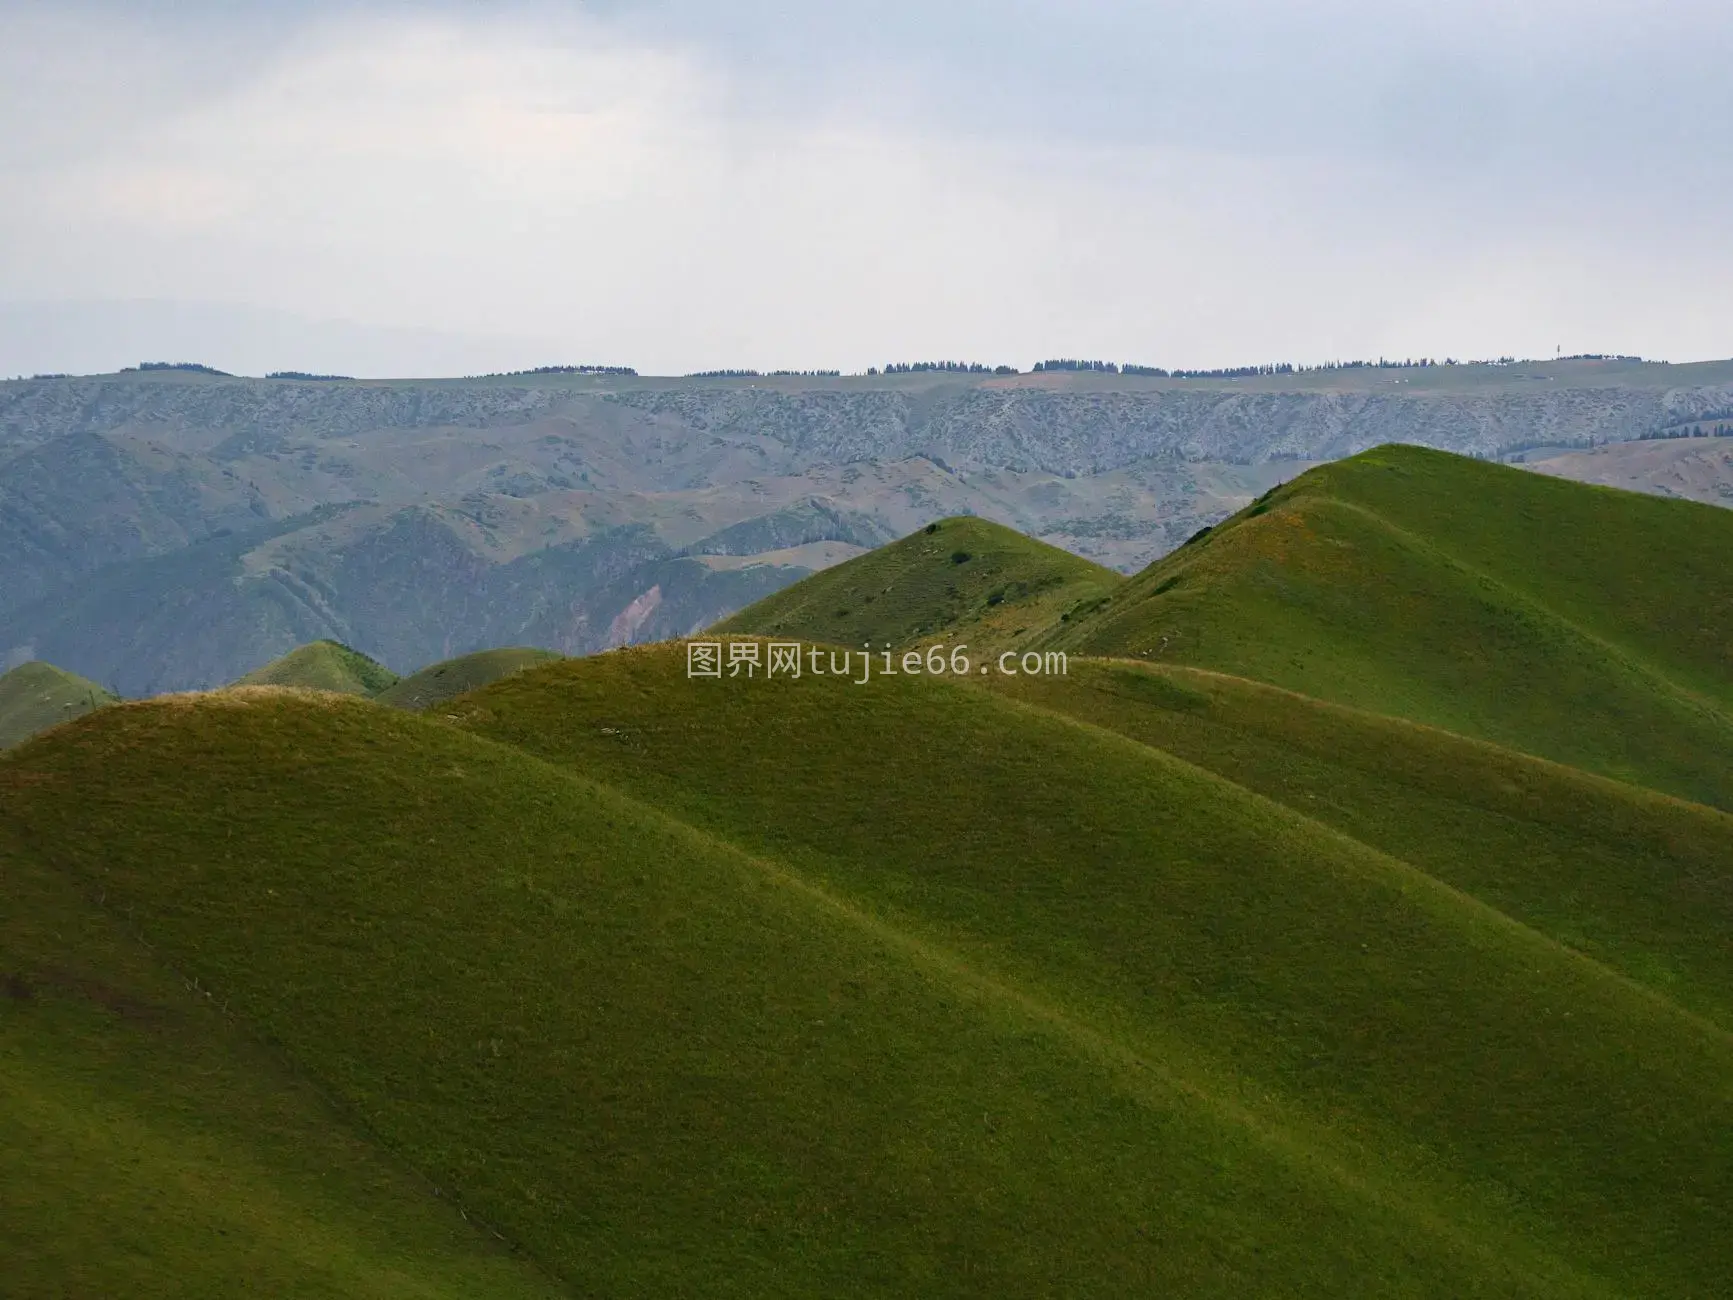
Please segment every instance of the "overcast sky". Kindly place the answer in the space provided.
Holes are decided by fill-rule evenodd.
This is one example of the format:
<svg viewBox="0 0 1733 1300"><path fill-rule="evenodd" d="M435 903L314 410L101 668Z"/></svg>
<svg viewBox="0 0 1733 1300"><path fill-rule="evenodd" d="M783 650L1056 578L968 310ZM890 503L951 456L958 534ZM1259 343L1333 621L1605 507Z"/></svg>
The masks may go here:
<svg viewBox="0 0 1733 1300"><path fill-rule="evenodd" d="M0 3L0 375L186 358L245 372L449 373L553 363L629 364L656 374L725 366L858 369L888 361L950 358L1024 364L1055 354L1187 366L1386 355L1488 356L1612 350L1680 360L1733 355L1733 5L1705 0L1461 0L1457 3L1047 0L511 3Z"/></svg>

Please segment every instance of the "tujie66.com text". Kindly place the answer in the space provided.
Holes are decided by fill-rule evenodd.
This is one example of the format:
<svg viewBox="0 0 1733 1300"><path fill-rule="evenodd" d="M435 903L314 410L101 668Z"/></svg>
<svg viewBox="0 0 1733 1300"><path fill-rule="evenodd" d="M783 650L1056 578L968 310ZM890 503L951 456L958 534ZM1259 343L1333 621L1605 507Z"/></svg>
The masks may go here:
<svg viewBox="0 0 1733 1300"><path fill-rule="evenodd" d="M691 641L687 643L687 678L764 680L830 676L845 678L859 685L878 678L903 675L968 677L996 672L1005 676L1067 675L1069 662L1064 651L1005 651L976 663L967 655L967 644L898 651L888 648L851 650L797 642L743 640L719 642Z"/></svg>

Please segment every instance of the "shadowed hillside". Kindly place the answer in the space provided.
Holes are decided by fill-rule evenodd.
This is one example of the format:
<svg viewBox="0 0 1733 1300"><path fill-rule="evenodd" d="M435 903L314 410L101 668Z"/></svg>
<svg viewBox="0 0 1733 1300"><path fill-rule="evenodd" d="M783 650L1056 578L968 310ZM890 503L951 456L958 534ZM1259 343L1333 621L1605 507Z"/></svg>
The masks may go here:
<svg viewBox="0 0 1733 1300"><path fill-rule="evenodd" d="M544 1275L469 1222L421 1178L335 1112L324 1090L289 1066L196 977L185 977L132 935L125 918L99 904L103 890L51 866L17 837L11 820L0 810L0 1233L0 1293L12 1300L61 1300L69 1295L214 1300L245 1294L284 1296L549 1300L559 1292ZM212 770L166 749L161 757L185 759L189 784ZM0 765L0 809L17 793Z"/></svg>
<svg viewBox="0 0 1733 1300"><path fill-rule="evenodd" d="M479 652L431 665L392 684L375 696L380 703L400 708L420 710L527 668L562 657L552 651L530 648L509 648Z"/></svg>

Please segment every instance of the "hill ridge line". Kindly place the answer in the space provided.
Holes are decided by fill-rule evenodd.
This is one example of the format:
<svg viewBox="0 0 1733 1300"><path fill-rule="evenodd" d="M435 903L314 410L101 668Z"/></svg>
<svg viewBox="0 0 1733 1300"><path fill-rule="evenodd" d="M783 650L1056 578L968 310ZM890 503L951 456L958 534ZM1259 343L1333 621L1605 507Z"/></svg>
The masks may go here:
<svg viewBox="0 0 1733 1300"><path fill-rule="evenodd" d="M1149 1048L1167 1048L1207 1079L1214 1071L1241 1084L1245 1080L1188 1041L1132 1043L1005 975L980 968L958 951L908 929L813 880L786 862L750 849L593 775L546 760L512 744L488 741L559 772L567 781L599 788L747 866L776 885L884 943L954 988L981 1000L996 1003L1056 1035L1126 1091L1146 1104L1162 1094L1184 1096L1216 1120L1242 1128L1285 1164L1335 1183L1372 1205L1394 1207L1401 1218L1422 1225L1472 1254L1506 1264L1524 1256L1518 1270L1536 1283L1549 1275L1569 1277L1578 1287L1612 1297L1615 1293L1600 1277L1581 1273L1562 1257L1529 1238L1511 1236L1493 1224L1482 1227L1505 1238L1499 1248L1477 1239L1458 1218L1425 1204L1415 1193L1429 1189L1452 1202L1458 1192L1454 1182L1412 1184L1380 1177L1376 1167L1361 1173L1335 1150L1345 1139L1304 1113L1292 1116L1280 1113L1290 1103L1266 1093L1279 1115L1268 1116L1242 1101L1217 1093L1160 1059Z"/></svg>
<svg viewBox="0 0 1733 1300"><path fill-rule="evenodd" d="M1113 740L1201 775L1213 784L1225 787L1285 814L1289 814L1331 838L1388 863L1399 875L1492 921L1519 933L1531 942L1558 953L1658 1005L1709 1036L1733 1046L1733 1032L1672 1001L1654 989L1536 929L1517 918L1427 872L1415 864L1369 844L1297 808L1281 802L1162 749L1113 730L1025 700L997 696L1009 705ZM965 689L985 690L971 683Z"/></svg>
<svg viewBox="0 0 1733 1300"><path fill-rule="evenodd" d="M1154 1058L1151 1054L1005 978L974 968L964 956L879 918L781 864L714 836L717 844L744 855L779 884L910 955L920 964L939 970L953 983L1010 1006L1027 1018L1052 1029L1128 1091L1147 1099L1151 1083L1189 1098L1214 1115L1242 1127L1285 1162L1320 1173L1360 1197L1398 1207L1403 1216L1484 1257L1509 1261L1489 1244L1475 1240L1454 1217L1418 1204L1400 1182L1387 1182L1356 1171L1323 1149L1323 1140L1310 1141L1293 1130L1313 1124L1309 1119L1272 1120L1243 1104L1214 1093ZM1577 1272L1561 1258L1525 1239L1519 1247L1541 1257L1522 1266L1526 1274L1536 1261L1559 1269L1578 1282L1606 1290L1600 1279ZM1507 1240L1505 1250L1518 1244Z"/></svg>
<svg viewBox="0 0 1733 1300"><path fill-rule="evenodd" d="M1128 1007L1111 994L1077 1000L1043 995L1046 985L1038 973L997 969L987 940L985 960L973 954L970 934L960 948L928 934L943 927L916 914L902 918L893 903L816 883L804 868L737 840L738 829L694 823L682 810L662 808L582 766L584 759L563 759L569 769L698 833L703 842L739 853L778 884L801 892L814 905L866 929L954 983L1032 1016L1123 1079L1145 1080L1136 1095L1147 1097L1153 1085L1201 1104L1207 1113L1240 1125L1285 1162L1299 1161L1358 1196L1385 1197L1405 1215L1445 1216L1449 1241L1479 1221L1477 1209L1463 1192L1470 1184L1415 1167L1413 1174L1387 1183L1368 1167L1380 1159L1405 1172L1408 1149L1365 1156L1368 1173L1360 1173L1362 1151L1351 1134L1332 1130L1278 1084L1273 1092L1211 1056L1188 1035L1170 1039L1143 1026L1117 1026ZM1642 1005L1677 1023L1684 1034L1724 1053L1733 1036L1633 981L1407 862L1183 759L1114 732L1061 714L1057 720L1099 736L1111 736L1124 752L1208 777L1208 784L1255 799L1292 824L1329 832L1329 839L1397 877L1395 889L1425 905L1445 927L1472 917L1483 935L1526 944L1540 963L1577 970L1586 987L1599 986L1621 1001L1637 991ZM973 682L945 681L947 687L969 686L986 702L1025 703L992 695ZM467 717L482 726L489 710L479 703ZM1049 710L1025 704L1030 716L1054 717ZM813 854L813 863L822 869L824 854ZM1163 1064L1164 1050L1180 1064ZM1268 1107L1245 1090L1250 1084Z"/></svg>
<svg viewBox="0 0 1733 1300"><path fill-rule="evenodd" d="M1582 1274L1563 1258L1529 1238L1512 1237L1499 1224L1476 1225L1504 1239L1498 1250L1475 1238L1460 1218L1427 1205L1421 1195L1431 1191L1454 1209L1461 1195L1456 1181L1387 1180L1369 1154L1365 1172L1358 1169L1351 1140L1302 1111L1287 1113L1292 1101L1265 1092L1275 1115L1204 1085L1213 1075L1241 1090L1247 1079L1186 1038L1164 1039L1145 1031L1129 1042L1052 997L1028 990L1020 978L983 968L956 949L903 926L870 905L834 891L783 860L737 843L730 835L697 824L594 773L538 756L532 750L470 731L459 714L420 718L428 725L448 727L551 769L569 782L598 789L743 864L762 877L889 946L955 989L1006 1008L1055 1034L1131 1094L1146 1103L1161 1095L1185 1097L1216 1121L1243 1129L1285 1164L1334 1183L1374 1205L1395 1206L1402 1218L1426 1227L1476 1255L1506 1263L1526 1256L1522 1271L1532 1279L1550 1273L1571 1278L1578 1287L1611 1297L1616 1294L1600 1277ZM1154 754L1188 769L1193 765L1118 734L1061 716L1064 722L1100 733L1147 761ZM1213 783L1252 795L1231 781L1198 768ZM1191 1067L1186 1072L1164 1062L1156 1053L1164 1050ZM1346 835L1333 834L1358 850L1387 858ZM970 683L966 687L989 699L1021 706ZM1398 867L1438 884L1407 864L1391 858ZM1287 806L1263 800L1283 813ZM1470 900L1499 918L1503 914Z"/></svg>
<svg viewBox="0 0 1733 1300"><path fill-rule="evenodd" d="M1718 703L1673 680L1652 663L1563 615L1537 597L1477 567L1438 544L1402 528L1374 510L1334 495L1320 496L1319 500L1362 515L1416 548L1436 556L1441 562L1494 588L1528 610L1540 613L1582 640L1602 651L1635 673L1652 680L1665 694L1706 714L1733 730L1733 720Z"/></svg>
<svg viewBox="0 0 1733 1300"><path fill-rule="evenodd" d="M1213 678L1256 690L1285 696L1321 710L1386 723L1398 729L1412 730L1450 738L1454 742L1512 758L1518 762L1539 766L1594 785L1605 785L1623 794L1677 805L1733 824L1733 812L1687 798L1683 796L1589 770L1481 737L1473 736L1431 723L1310 695L1279 684L1233 674L1200 665L1123 656L1091 655L1089 661L1139 669L1166 669Z"/></svg>
<svg viewBox="0 0 1733 1300"><path fill-rule="evenodd" d="M1104 1073L1112 1084L1143 1105L1169 1106L1182 1098L1210 1121L1244 1133L1297 1174L1338 1186L1370 1207L1445 1238L1465 1254L1511 1268L1535 1286L1565 1278L1582 1294L1616 1295L1600 1277L1578 1271L1549 1244L1511 1234L1496 1222L1478 1223L1469 1197L1454 1179L1390 1178L1370 1152L1361 1161L1351 1138L1328 1128L1276 1092L1263 1093L1267 1108L1252 1104L1243 1096L1249 1080L1183 1037L1169 1041L1146 1031L1129 1040L1015 979L979 966L968 957L820 884L779 858L756 852L582 769L548 760L520 746L476 733L441 716L402 714L407 726L460 733L466 741L528 762L569 786L585 787L701 846L872 938L970 1001L1002 1008L1056 1038L1064 1050ZM461 1209L462 1189L442 1186L422 1166L360 1119L287 1049L266 1043L252 1020L241 1013L238 1026L316 1088L361 1135L455 1207L470 1224L495 1234L546 1275L554 1276L540 1258L485 1219ZM170 714L188 709L233 707L220 691L125 702L125 711ZM385 709L361 696L264 689L259 692L318 710ZM2 808L0 815L29 851L88 890L90 878L42 850ZM188 981L126 917L122 927L170 977ZM1145 756L1155 751L1106 731ZM1180 1069L1162 1059L1163 1052L1185 1064ZM1476 1234L1497 1234L1491 1244ZM1429 1192L1444 1208L1429 1203Z"/></svg>

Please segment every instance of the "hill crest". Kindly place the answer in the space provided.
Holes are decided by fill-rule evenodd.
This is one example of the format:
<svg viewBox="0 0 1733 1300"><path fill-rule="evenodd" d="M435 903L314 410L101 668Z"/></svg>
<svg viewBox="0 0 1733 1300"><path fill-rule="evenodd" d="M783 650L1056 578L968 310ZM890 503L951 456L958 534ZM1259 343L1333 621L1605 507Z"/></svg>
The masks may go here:
<svg viewBox="0 0 1733 1300"><path fill-rule="evenodd" d="M1082 655L1130 657L1210 668L1389 715L1405 717L1726 808L1733 804L1733 634L1733 511L1557 479L1411 446L1388 446L1306 472L1132 578L1110 605L1052 633L1052 643Z"/></svg>
<svg viewBox="0 0 1733 1300"><path fill-rule="evenodd" d="M922 642L968 643L973 651L1018 648L1073 609L1099 599L1125 582L1122 575L997 523L971 515L937 520L907 536L787 586L712 627L715 633L790 637L833 644L899 648Z"/></svg>
<svg viewBox="0 0 1733 1300"><path fill-rule="evenodd" d="M373 696L399 681L397 674L366 655L340 642L324 639L301 645L263 666L239 678L233 685L241 687L268 686L288 686L366 696Z"/></svg>
<svg viewBox="0 0 1733 1300"><path fill-rule="evenodd" d="M379 703L414 711L426 709L462 693L474 690L505 677L563 657L554 651L524 647L512 647L477 652L432 664L396 682L375 697Z"/></svg>
<svg viewBox="0 0 1733 1300"><path fill-rule="evenodd" d="M119 698L97 683L41 661L29 660L0 675L0 750L14 746L44 730L115 702Z"/></svg>

